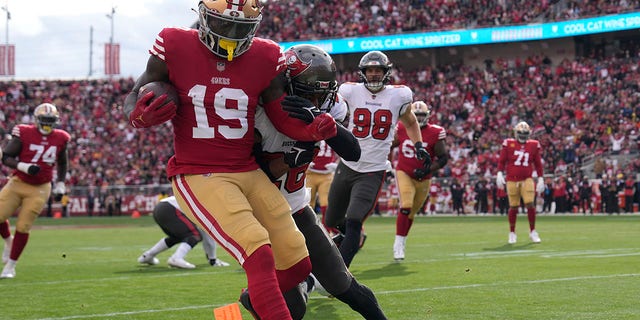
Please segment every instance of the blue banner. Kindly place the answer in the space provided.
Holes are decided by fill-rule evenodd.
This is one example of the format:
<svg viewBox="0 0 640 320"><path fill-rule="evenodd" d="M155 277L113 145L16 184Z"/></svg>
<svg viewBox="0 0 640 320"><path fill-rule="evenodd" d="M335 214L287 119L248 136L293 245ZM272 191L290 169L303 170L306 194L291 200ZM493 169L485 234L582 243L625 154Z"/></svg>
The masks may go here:
<svg viewBox="0 0 640 320"><path fill-rule="evenodd" d="M455 30L434 32L365 37L293 42L287 42L279 44L284 50L297 44L311 44L319 46L331 54L339 54L365 52L373 50L407 50L411 49L496 43L551 39L625 30L640 28L640 12L619 15L603 16L594 18L520 26L472 29L468 30Z"/></svg>

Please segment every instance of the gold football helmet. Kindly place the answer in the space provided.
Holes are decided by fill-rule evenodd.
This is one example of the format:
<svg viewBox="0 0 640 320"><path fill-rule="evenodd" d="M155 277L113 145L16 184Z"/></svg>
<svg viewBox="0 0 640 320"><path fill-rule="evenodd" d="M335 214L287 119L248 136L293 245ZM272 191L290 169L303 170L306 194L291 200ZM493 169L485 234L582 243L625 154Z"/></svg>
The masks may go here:
<svg viewBox="0 0 640 320"><path fill-rule="evenodd" d="M430 117L431 115L431 108L429 105L422 101L414 101L411 106L420 126L423 127L427 125Z"/></svg>
<svg viewBox="0 0 640 320"><path fill-rule="evenodd" d="M57 109L53 104L49 103L44 103L37 106L34 111L34 116L35 122L39 130L43 135L47 135L52 132L59 121L59 113Z"/></svg>
<svg viewBox="0 0 640 320"><path fill-rule="evenodd" d="M514 134L517 140L521 143L525 143L529 138L531 132L530 127L526 122L522 121L517 124L514 128Z"/></svg>
<svg viewBox="0 0 640 320"><path fill-rule="evenodd" d="M210 50L215 54L230 61L248 50L262 18L262 6L258 0L201 0L198 7L199 23L198 31L201 42Z"/></svg>

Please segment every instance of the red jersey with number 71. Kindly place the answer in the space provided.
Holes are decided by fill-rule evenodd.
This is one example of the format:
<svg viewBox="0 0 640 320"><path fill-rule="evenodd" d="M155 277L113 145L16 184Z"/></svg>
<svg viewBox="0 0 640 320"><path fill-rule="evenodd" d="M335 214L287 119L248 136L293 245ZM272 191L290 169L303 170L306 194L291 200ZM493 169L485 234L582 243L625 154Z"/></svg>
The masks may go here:
<svg viewBox="0 0 640 320"><path fill-rule="evenodd" d="M506 181L522 181L531 177L534 169L535 169L539 178L543 175L543 171L541 157L541 144L536 140L528 140L524 143L520 143L516 139L510 138L503 141L498 164L498 171L504 171L506 175Z"/></svg>

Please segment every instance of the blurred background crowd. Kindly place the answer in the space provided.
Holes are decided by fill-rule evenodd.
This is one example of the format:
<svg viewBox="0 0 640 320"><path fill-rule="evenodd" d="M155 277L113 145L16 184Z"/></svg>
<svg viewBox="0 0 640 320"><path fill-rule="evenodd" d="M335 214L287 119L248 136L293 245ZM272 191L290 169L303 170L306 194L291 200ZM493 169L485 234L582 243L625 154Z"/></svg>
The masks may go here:
<svg viewBox="0 0 640 320"><path fill-rule="evenodd" d="M560 179L577 181L615 177L624 181L634 179L640 170L639 143L640 117L640 42L632 40L619 43L606 51L594 50L573 58L556 61L543 54L533 53L529 56L487 60L482 68L463 64L423 65L417 68L396 67L393 72L392 83L408 85L415 92L415 100L427 101L433 108L431 122L443 126L447 131L447 147L451 158L446 168L440 171L438 179L444 188L454 181L468 186L470 200L477 196L475 185L483 180L491 187L502 140L512 135L512 128L519 121L527 121L533 128L532 138L540 141L543 147L543 162L552 188ZM4 141L9 137L11 128L18 123L32 123L32 111L39 103L50 102L58 106L61 114L61 128L73 135L69 148L70 170L67 182L73 193L85 194L91 190L104 198L114 189L132 192L138 186L153 186L151 193L156 194L166 189L165 165L172 152L172 131L170 123L147 130L134 130L119 110L135 79L130 78L101 79L0 81L0 130ZM301 0L268 2L258 35L278 41L292 41L469 28L574 19L592 16L633 11L640 8L640 1L422 1L373 1L317 1ZM358 81L357 64L339 70L339 82ZM10 173L6 167L1 167L0 184L4 183Z"/></svg>

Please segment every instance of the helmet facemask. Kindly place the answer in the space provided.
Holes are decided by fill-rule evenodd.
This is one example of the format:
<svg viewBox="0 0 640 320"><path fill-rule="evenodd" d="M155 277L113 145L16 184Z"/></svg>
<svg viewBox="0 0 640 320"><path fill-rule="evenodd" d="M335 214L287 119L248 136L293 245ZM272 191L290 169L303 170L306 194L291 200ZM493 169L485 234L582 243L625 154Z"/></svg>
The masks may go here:
<svg viewBox="0 0 640 320"><path fill-rule="evenodd" d="M248 50L262 18L261 7L256 0L208 0L199 2L198 15L199 13L199 26L198 31L201 42L211 51L215 54L230 61L235 57L239 56Z"/></svg>
<svg viewBox="0 0 640 320"><path fill-rule="evenodd" d="M529 138L531 131L529 125L525 122L519 122L514 128L514 134L516 138L517 141L521 143L525 143Z"/></svg>
<svg viewBox="0 0 640 320"><path fill-rule="evenodd" d="M379 51L370 51L362 57L358 66L360 76L363 81L366 88L375 93L383 89L384 85L390 82L392 65L386 55ZM370 67L380 67L383 71L383 75L380 77L376 77L372 79L367 79L366 70Z"/></svg>
<svg viewBox="0 0 640 320"><path fill-rule="evenodd" d="M412 109L415 115L420 126L421 127L423 127L427 125L429 121L429 119L431 115L431 109L425 102L421 101L417 101L413 103L412 104Z"/></svg>
<svg viewBox="0 0 640 320"><path fill-rule="evenodd" d="M34 111L34 119L40 133L44 135L48 135L51 134L59 122L59 114L56 107L52 104L48 103L44 103L36 107Z"/></svg>

